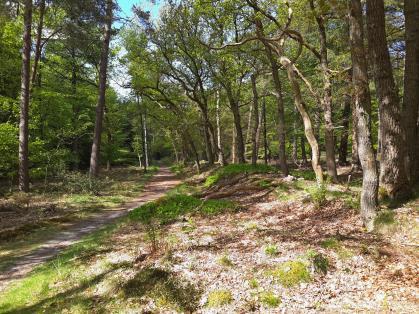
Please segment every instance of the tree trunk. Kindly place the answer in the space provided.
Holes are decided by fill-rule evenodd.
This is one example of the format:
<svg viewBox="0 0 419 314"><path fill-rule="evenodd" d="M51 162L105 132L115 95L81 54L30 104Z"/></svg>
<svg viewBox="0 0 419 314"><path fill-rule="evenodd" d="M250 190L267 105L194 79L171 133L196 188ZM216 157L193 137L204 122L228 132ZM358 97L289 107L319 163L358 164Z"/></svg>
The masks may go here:
<svg viewBox="0 0 419 314"><path fill-rule="evenodd" d="M320 158L320 153L318 143L315 137L310 117L308 113L302 100L301 92L300 88L295 72L295 67L289 59L285 57L280 57L280 61L281 63L287 71L291 86L294 96L294 102L303 120L305 132L305 134L311 148L312 156L311 160L313 169L315 173L318 185L323 184L323 175L321 166L319 162Z"/></svg>
<svg viewBox="0 0 419 314"><path fill-rule="evenodd" d="M279 151L279 163L283 176L288 176L289 171L288 168L286 156L286 150L285 146L286 142L285 121L285 116L284 103L282 93L282 86L281 82L279 78L278 65L269 47L270 46L265 45L265 51L268 57L270 64L272 75L275 92L275 96L277 104L278 129Z"/></svg>
<svg viewBox="0 0 419 314"><path fill-rule="evenodd" d="M227 93L230 103L230 105L233 115L235 131L235 153L238 163L244 163L246 162L244 152L244 147L243 134L241 124L240 110L238 102L235 100L231 94L231 91L227 91Z"/></svg>
<svg viewBox="0 0 419 314"><path fill-rule="evenodd" d="M258 95L256 83L256 75L252 74L251 77L253 100L252 105L253 103L253 124L251 137L252 147L252 156L251 161L252 165L256 165L258 157L258 141L257 136L258 138L259 122L259 112Z"/></svg>
<svg viewBox="0 0 419 314"><path fill-rule="evenodd" d="M231 157L231 161L234 165L235 164L237 163L237 159L236 148L237 147L236 142L236 130L234 122L233 121L232 136L232 140Z"/></svg>
<svg viewBox="0 0 419 314"><path fill-rule="evenodd" d="M294 164L298 164L298 156L297 137L297 124L298 118L296 110L294 105L293 112L293 117L294 115L293 121L293 125L292 144L292 157Z"/></svg>
<svg viewBox="0 0 419 314"><path fill-rule="evenodd" d="M96 109L96 115L95 124L91 154L90 161L90 175L94 177L98 175L99 171L99 162L100 152L101 136L103 125L103 117L104 109L106 98L106 91L107 71L109 52L109 46L111 34L112 19L113 11L113 0L107 0L104 34L103 46L102 47L100 64L99 75L99 92L98 103Z"/></svg>
<svg viewBox="0 0 419 314"><path fill-rule="evenodd" d="M248 149L248 145L251 141L252 123L253 114L253 110L254 106L253 103L250 103L249 107L248 120L246 133L245 146L245 156L247 156Z"/></svg>
<svg viewBox="0 0 419 314"><path fill-rule="evenodd" d="M30 84L30 64L31 42L32 7L32 0L25 0L24 17L23 45L22 54L21 85L20 113L19 132L19 190L25 192L29 192L29 169L28 150L29 132L28 128L29 120Z"/></svg>
<svg viewBox="0 0 419 314"><path fill-rule="evenodd" d="M349 95L344 95L344 107L342 113L342 131L340 140L339 153L339 164L343 166L348 164L347 163L348 142L349 132L349 122L351 111L351 96Z"/></svg>
<svg viewBox="0 0 419 314"><path fill-rule="evenodd" d="M355 105L356 124L358 144L359 156L363 172L363 179L361 197L361 215L365 226L368 231L372 231L374 227L374 220L376 216L378 185L378 180L377 167L373 147L370 126L371 128L371 102L368 83L368 75L365 51L363 40L363 27L362 8L360 0L349 0L350 9L349 15L351 56L352 56L353 73L352 77L353 81Z"/></svg>
<svg viewBox="0 0 419 314"><path fill-rule="evenodd" d="M145 167L149 168L149 158L148 139L147 118L147 114L145 106L144 105L143 125L143 141L144 156L145 160L144 161Z"/></svg>
<svg viewBox="0 0 419 314"><path fill-rule="evenodd" d="M226 163L225 157L224 155L222 142L221 135L221 130L220 111L220 93L217 89L216 102L216 118L217 136L218 156L218 161L221 166L224 166Z"/></svg>
<svg viewBox="0 0 419 314"><path fill-rule="evenodd" d="M325 139L326 161L328 175L336 182L337 180L337 174L335 156L334 128L332 120L332 86L328 66L327 44L326 37L326 30L324 24L324 16L315 14L319 32L320 52L320 63L323 76L323 80L324 84L323 89L323 97L322 101L325 124ZM311 7L314 13L315 11L313 0L310 0Z"/></svg>
<svg viewBox="0 0 419 314"><path fill-rule="evenodd" d="M263 98L262 109L263 128L263 134L264 152L264 162L267 166L268 162L268 149L267 138L267 134L266 115L266 103L265 98Z"/></svg>
<svg viewBox="0 0 419 314"><path fill-rule="evenodd" d="M410 180L411 186L419 181L419 127L418 123L419 103L419 16L419 1L415 0L405 0L404 4L406 48L405 66L404 87L403 119L405 139L407 150L407 172L410 176Z"/></svg>
<svg viewBox="0 0 419 314"><path fill-rule="evenodd" d="M402 132L401 134L400 102L394 79L387 43L385 27L384 4L383 0L367 0L367 18L368 40L370 56L373 66L373 71L379 105L380 135L381 150L380 159L380 186L385 189L388 195L392 199L404 199L410 194L410 190L407 175L404 168L403 143Z"/></svg>
<svg viewBox="0 0 419 314"><path fill-rule="evenodd" d="M361 169L360 161L359 157L358 144L357 127L356 127L358 123L357 121L357 117L355 109L355 102L351 102L352 110L352 135L351 133L352 138L351 157L351 171L357 171Z"/></svg>
<svg viewBox="0 0 419 314"><path fill-rule="evenodd" d="M307 156L306 151L305 144L305 140L304 136L301 136L301 152L302 162L304 165L308 164Z"/></svg>
<svg viewBox="0 0 419 314"><path fill-rule="evenodd" d="M35 50L34 59L32 70L31 87L32 89L33 87L36 79L38 63L41 55L41 47L42 35L44 19L45 9L45 0L40 0L39 5L39 21L37 29L37 33Z"/></svg>

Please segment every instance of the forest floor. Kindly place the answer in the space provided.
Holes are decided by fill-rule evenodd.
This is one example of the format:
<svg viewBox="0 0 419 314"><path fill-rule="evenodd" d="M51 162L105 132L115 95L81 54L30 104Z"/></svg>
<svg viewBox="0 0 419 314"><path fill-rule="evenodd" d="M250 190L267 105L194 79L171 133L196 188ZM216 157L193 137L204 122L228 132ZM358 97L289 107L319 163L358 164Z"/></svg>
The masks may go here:
<svg viewBox="0 0 419 314"><path fill-rule="evenodd" d="M383 207L376 221L376 232L366 233L362 226L358 211L359 186L357 179L350 184L330 184L319 189L308 171L296 170L288 178L282 178L270 167L236 166L232 165L196 176L188 175L184 182L170 191L166 197L134 210L128 216L86 237L9 287L0 296L0 313L64 313L99 313L103 312L150 313L194 312L201 313L315 313L320 312L337 313L372 313L383 312L412 313L419 312L418 225L419 197L391 209Z"/></svg>

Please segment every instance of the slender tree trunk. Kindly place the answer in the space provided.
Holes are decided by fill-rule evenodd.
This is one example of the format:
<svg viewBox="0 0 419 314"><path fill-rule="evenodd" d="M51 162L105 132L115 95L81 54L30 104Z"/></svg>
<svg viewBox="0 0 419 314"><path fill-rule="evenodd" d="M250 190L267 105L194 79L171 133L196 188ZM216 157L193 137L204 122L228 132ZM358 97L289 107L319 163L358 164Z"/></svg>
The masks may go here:
<svg viewBox="0 0 419 314"><path fill-rule="evenodd" d="M301 115L304 123L305 134L311 148L312 154L312 166L315 173L317 182L319 185L323 183L323 175L321 166L319 162L320 160L320 153L318 143L315 137L310 117L302 100L301 92L300 88L295 72L295 67L289 59L285 57L281 57L280 60L281 63L287 71L291 86L294 96L294 103Z"/></svg>
<svg viewBox="0 0 419 314"><path fill-rule="evenodd" d="M298 118L296 110L294 105L293 112L293 117L294 115L293 121L293 125L292 144L292 157L294 164L298 164L298 156L297 137L297 124Z"/></svg>
<svg viewBox="0 0 419 314"><path fill-rule="evenodd" d="M278 66L277 62L274 57L271 50L270 50L269 46L265 45L265 51L268 57L270 64L272 75L275 92L275 97L277 104L278 129L279 151L279 163L281 171L284 176L288 176L289 171L288 168L286 156L286 151L285 147L286 143L285 120L285 116L284 103L282 93L282 85L279 77Z"/></svg>
<svg viewBox="0 0 419 314"><path fill-rule="evenodd" d="M226 162L223 150L222 140L221 135L220 106L220 93L217 89L216 102L216 118L217 136L218 156L218 161L221 166L225 166Z"/></svg>
<svg viewBox="0 0 419 314"><path fill-rule="evenodd" d="M259 122L259 104L257 88L256 81L256 75L252 74L251 77L252 88L253 98L253 123L251 139L252 145L252 156L251 161L252 165L256 165L258 157L258 141L257 136L258 138Z"/></svg>
<svg viewBox="0 0 419 314"><path fill-rule="evenodd" d="M246 162L244 152L244 147L243 134L241 124L241 119L240 114L239 103L235 100L231 94L231 91L227 91L228 96L230 103L230 105L233 115L235 131L235 140L236 156L238 163L244 163Z"/></svg>
<svg viewBox="0 0 419 314"><path fill-rule="evenodd" d="M302 162L304 165L308 164L307 156L306 151L305 144L305 140L304 136L302 136L300 137L301 143L301 152Z"/></svg>
<svg viewBox="0 0 419 314"><path fill-rule="evenodd" d="M395 199L405 199L410 193L410 189L406 172L404 168L403 143L400 112L400 102L394 79L387 43L385 27L384 4L384 0L367 0L367 11L368 39L370 56L373 66L373 71L379 104L380 136L381 149L380 160L380 186L385 189L390 198Z"/></svg>
<svg viewBox="0 0 419 314"><path fill-rule="evenodd" d="M357 117L355 109L355 102L351 102L352 110L352 135L351 133L352 138L351 157L351 171L357 171L361 169L360 161L359 157L358 146L357 126L358 122L357 121Z"/></svg>
<svg viewBox="0 0 419 314"><path fill-rule="evenodd" d="M111 30L113 15L113 0L107 0L106 11L103 46L102 47L100 64L99 75L99 92L98 103L96 109L96 115L95 124L91 154L90 161L90 175L94 177L98 175L100 166L99 161L100 154L101 136L103 125L103 117L106 98L107 72L108 61L109 53L109 46L111 34Z"/></svg>
<svg viewBox="0 0 419 314"><path fill-rule="evenodd" d="M145 106L144 106L143 125L143 133L144 135L143 140L144 138L143 147L144 149L145 167L149 167L150 163L149 162L149 156L148 141L148 137L147 118L147 112Z"/></svg>
<svg viewBox="0 0 419 314"><path fill-rule="evenodd" d="M351 111L351 96L349 95L344 95L344 107L342 113L342 132L340 141L339 152L339 164L343 166L347 164L348 141L349 133L349 123Z"/></svg>
<svg viewBox="0 0 419 314"><path fill-rule="evenodd" d="M262 109L263 128L263 134L264 152L264 162L267 166L268 162L268 149L267 138L267 134L266 115L266 102L265 98L263 98Z"/></svg>
<svg viewBox="0 0 419 314"><path fill-rule="evenodd" d="M251 141L252 123L253 114L253 110L254 106L253 103L250 103L249 107L248 120L246 133L245 146L245 156L247 156L248 149L248 145Z"/></svg>
<svg viewBox="0 0 419 314"><path fill-rule="evenodd" d="M233 122L232 135L232 140L231 157L231 161L234 165L235 164L237 163L236 146L236 130L235 125Z"/></svg>
<svg viewBox="0 0 419 314"><path fill-rule="evenodd" d="M323 97L322 101L325 124L325 139L326 161L328 175L336 182L337 180L337 174L335 156L335 146L332 116L332 86L328 66L327 44L326 35L326 30L324 24L324 16L315 14L319 32L320 50L320 63L322 71L324 84L323 91ZM315 12L313 0L310 0L312 11Z"/></svg>
<svg viewBox="0 0 419 314"><path fill-rule="evenodd" d="M42 35L44 19L45 9L45 0L40 0L39 5L39 21L37 29L36 45L35 48L34 60L32 68L31 88L33 88L36 79L38 64L41 54L41 47Z"/></svg>
<svg viewBox="0 0 419 314"><path fill-rule="evenodd" d="M353 78L355 105L354 109L357 120L356 122L359 156L363 172L363 180L361 196L361 215L365 226L368 231L372 231L374 227L374 220L376 216L378 187L378 180L377 167L374 150L372 145L371 126L371 102L368 83L368 75L365 50L363 40L363 27L362 8L360 0L349 0L349 9L350 41L353 69Z"/></svg>
<svg viewBox="0 0 419 314"><path fill-rule="evenodd" d="M411 186L419 181L419 126L418 122L419 106L419 18L419 0L404 0L404 6L405 24L406 50L405 65L404 88L403 115L404 132L405 136L407 161L406 169L410 177Z"/></svg>
<svg viewBox="0 0 419 314"><path fill-rule="evenodd" d="M29 169L28 150L29 132L28 128L29 120L30 84L30 64L31 42L32 7L32 0L25 0L24 17L23 47L22 52L21 86L20 112L19 135L19 190L25 192L29 192Z"/></svg>

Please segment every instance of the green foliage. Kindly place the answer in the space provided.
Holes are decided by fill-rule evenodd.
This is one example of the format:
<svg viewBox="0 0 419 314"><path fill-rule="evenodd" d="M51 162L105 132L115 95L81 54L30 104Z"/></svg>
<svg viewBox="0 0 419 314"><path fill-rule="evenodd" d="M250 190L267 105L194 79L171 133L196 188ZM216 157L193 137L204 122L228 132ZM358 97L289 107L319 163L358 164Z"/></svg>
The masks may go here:
<svg viewBox="0 0 419 314"><path fill-rule="evenodd" d="M349 258L353 256L353 253L342 245L341 241L333 237L331 237L324 240L320 243L321 247L325 248L330 249L336 252L341 259L345 259Z"/></svg>
<svg viewBox="0 0 419 314"><path fill-rule="evenodd" d="M148 223L153 219L154 219L161 224L171 223L179 217L192 212L196 212L208 215L212 215L220 213L226 210L231 210L235 208L235 204L233 202L224 200L209 200L203 201L193 196L181 194L164 197L154 202L150 202L130 212L130 218L144 223Z"/></svg>
<svg viewBox="0 0 419 314"><path fill-rule="evenodd" d="M323 184L319 185L321 186L317 186L317 185L308 190L310 195L311 200L315 206L316 208L320 208L325 204L327 200L326 197L327 193L327 189L325 185Z"/></svg>
<svg viewBox="0 0 419 314"><path fill-rule="evenodd" d="M280 264L270 273L277 280L285 287L291 287L297 285L302 282L307 282L311 280L311 276L305 263L297 260L293 261L287 261Z"/></svg>
<svg viewBox="0 0 419 314"><path fill-rule="evenodd" d="M309 256L307 256L312 263L315 271L319 273L326 274L329 268L329 261L326 256L318 252L311 250L310 250L307 255Z"/></svg>
<svg viewBox="0 0 419 314"><path fill-rule="evenodd" d="M253 278L249 280L249 284L250 288L255 289L259 287L259 284L256 278Z"/></svg>
<svg viewBox="0 0 419 314"><path fill-rule="evenodd" d="M207 302L207 306L211 308L214 308L229 304L233 301L232 293L228 290L214 290L209 293Z"/></svg>
<svg viewBox="0 0 419 314"><path fill-rule="evenodd" d="M170 170L177 175L182 175L184 173L185 169L185 168L184 164L178 163L179 164L175 164L170 167Z"/></svg>
<svg viewBox="0 0 419 314"><path fill-rule="evenodd" d="M316 180L315 174L312 169L294 169L290 171L290 173L291 175L298 178L303 178L306 180L312 181Z"/></svg>
<svg viewBox="0 0 419 314"><path fill-rule="evenodd" d="M0 123L0 177L10 176L16 173L17 166L18 162L18 128L8 123Z"/></svg>
<svg viewBox="0 0 419 314"><path fill-rule="evenodd" d="M391 225L395 223L395 215L394 211L390 210L383 210L378 213L376 218L375 221L375 225Z"/></svg>
<svg viewBox="0 0 419 314"><path fill-rule="evenodd" d="M235 175L245 173L249 174L258 173L267 173L276 172L275 168L271 166L263 164L252 165L250 164L231 164L224 167L220 168L212 175L207 177L207 178L204 184L206 188L214 185L221 180L225 178L228 178Z"/></svg>
<svg viewBox="0 0 419 314"><path fill-rule="evenodd" d="M279 253L278 249L276 245L270 244L271 245L267 245L264 250L265 252L265 254L272 256L278 255Z"/></svg>
<svg viewBox="0 0 419 314"><path fill-rule="evenodd" d="M260 298L261 302L270 307L276 307L280 305L281 303L281 298L273 293L272 291L266 291L261 293L260 294Z"/></svg>
<svg viewBox="0 0 419 314"><path fill-rule="evenodd" d="M234 264L231 260L227 255L224 255L218 259L218 263L223 266L230 267L234 266Z"/></svg>

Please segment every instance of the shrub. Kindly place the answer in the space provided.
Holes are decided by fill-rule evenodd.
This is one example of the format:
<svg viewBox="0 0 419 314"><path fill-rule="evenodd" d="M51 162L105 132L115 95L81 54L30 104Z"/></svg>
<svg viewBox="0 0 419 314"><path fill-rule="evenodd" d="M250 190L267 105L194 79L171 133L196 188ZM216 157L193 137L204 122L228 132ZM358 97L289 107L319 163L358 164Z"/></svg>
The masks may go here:
<svg viewBox="0 0 419 314"><path fill-rule="evenodd" d="M208 307L219 307L224 305L229 304L233 301L232 293L228 290L215 290L209 293L207 304Z"/></svg>
<svg viewBox="0 0 419 314"><path fill-rule="evenodd" d="M224 255L218 259L218 263L223 266L231 267L235 265L234 264L231 260L227 255Z"/></svg>
<svg viewBox="0 0 419 314"><path fill-rule="evenodd" d="M184 173L185 169L185 168L184 164L178 163L179 164L175 164L170 167L170 171L176 174L176 175L180 175Z"/></svg>
<svg viewBox="0 0 419 314"><path fill-rule="evenodd" d="M325 185L323 184L319 185L321 186L317 186L317 185L309 190L310 197L316 208L319 208L325 204L327 200L326 198L327 190Z"/></svg>
<svg viewBox="0 0 419 314"><path fill-rule="evenodd" d="M272 272L273 277L279 281L283 286L288 287L294 286L302 282L308 282L311 278L308 270L306 265L301 261L288 261L283 263L282 263L276 268Z"/></svg>
<svg viewBox="0 0 419 314"><path fill-rule="evenodd" d="M212 175L208 176L204 184L205 187L210 187L218 182L222 179L233 176L238 174L245 173L251 174L254 173L268 173L277 171L274 167L268 165L262 164L253 165L249 164L231 164L224 167L220 168Z"/></svg>

